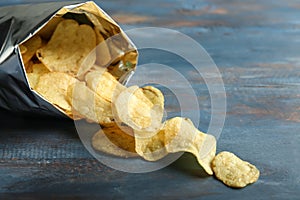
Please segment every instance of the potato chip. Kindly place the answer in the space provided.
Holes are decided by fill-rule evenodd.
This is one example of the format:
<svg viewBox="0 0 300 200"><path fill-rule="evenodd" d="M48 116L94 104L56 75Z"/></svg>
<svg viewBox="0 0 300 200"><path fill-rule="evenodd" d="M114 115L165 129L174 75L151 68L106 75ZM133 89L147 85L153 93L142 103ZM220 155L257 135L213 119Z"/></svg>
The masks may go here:
<svg viewBox="0 0 300 200"><path fill-rule="evenodd" d="M93 28L88 25L84 24L79 25L77 21L69 19L60 22L57 26L50 40L47 45L37 50L37 56L39 59L50 71L65 72L76 76L78 71L83 63L88 69L94 65L96 58L96 54L93 50L96 45L96 36Z"/></svg>
<svg viewBox="0 0 300 200"><path fill-rule="evenodd" d="M105 71L96 70L98 71L92 71L90 72L85 76L85 80L87 84L87 86L100 96L107 100L108 101L112 102L113 96L117 96L123 91L127 88L121 84L109 73Z"/></svg>
<svg viewBox="0 0 300 200"><path fill-rule="evenodd" d="M92 122L103 124L112 123L113 119L112 111L110 102L104 99L100 96L98 95L87 87L84 82L76 82L76 83L72 85L68 88L67 95L67 99L70 104L71 104L73 109L86 118Z"/></svg>
<svg viewBox="0 0 300 200"><path fill-rule="evenodd" d="M70 84L72 84L77 81L76 79L69 75L65 73L57 72L50 72L52 73L47 73L41 76L40 77L38 82L35 88L36 91L48 101L53 104L61 108L61 109L71 111L71 106L66 99L67 91L68 88Z"/></svg>
<svg viewBox="0 0 300 200"><path fill-rule="evenodd" d="M151 161L155 161L161 159L169 153L184 152L190 152L196 157L198 162L209 175L213 174L211 167L211 162L215 156L216 148L216 140L214 136L200 132L197 128L195 128L192 122L186 118L176 117L166 121L160 131L154 133L135 131L136 152L145 159Z"/></svg>
<svg viewBox="0 0 300 200"><path fill-rule="evenodd" d="M114 125L113 125L109 127L105 127L101 129L93 136L92 141L92 145L95 150L103 152L109 154L122 157L133 157L138 155L135 152L135 140L133 136L133 131L130 127L126 126L122 126L121 129L115 122Z"/></svg>
<svg viewBox="0 0 300 200"><path fill-rule="evenodd" d="M25 63L25 64L35 55L37 50L42 46L42 40L39 35L35 35L24 43L20 45L20 50L22 47L22 49L26 48L25 54L24 52L22 55L23 63Z"/></svg>
<svg viewBox="0 0 300 200"><path fill-rule="evenodd" d="M29 82L30 87L33 89L34 89L39 81L40 76L44 74L49 72L49 70L41 63L37 64L32 64L30 67L30 71L32 72L28 73L27 74L27 78Z"/></svg>
<svg viewBox="0 0 300 200"><path fill-rule="evenodd" d="M260 173L258 169L253 165L247 162L242 160L232 153L224 151L220 153L216 156L215 157L212 162L212 168L215 174L215 176L225 184L231 187L240 188L244 187L249 184L256 182L258 180Z"/></svg>
<svg viewBox="0 0 300 200"><path fill-rule="evenodd" d="M161 122L163 115L163 109L160 105L155 105L144 95L143 90L136 86L132 86L122 91L113 102L113 111L117 120L126 124L132 128L136 130L153 132L159 130L161 126Z"/></svg>
<svg viewBox="0 0 300 200"><path fill-rule="evenodd" d="M94 30L96 34L97 42L96 52L97 56L96 61L97 65L101 66L105 66L109 64L111 60L111 56L110 53L109 48L104 38L100 32L100 31L99 27L95 27Z"/></svg>
<svg viewBox="0 0 300 200"><path fill-rule="evenodd" d="M41 74L32 73L28 73L27 75L27 79L29 83L29 86L33 89L34 89L39 81L40 75Z"/></svg>

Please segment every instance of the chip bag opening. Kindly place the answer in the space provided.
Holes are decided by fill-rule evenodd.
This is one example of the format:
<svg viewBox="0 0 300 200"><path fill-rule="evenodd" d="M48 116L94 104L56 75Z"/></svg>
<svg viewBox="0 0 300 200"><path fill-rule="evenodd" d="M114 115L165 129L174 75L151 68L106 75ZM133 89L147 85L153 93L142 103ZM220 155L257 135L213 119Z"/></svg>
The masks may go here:
<svg viewBox="0 0 300 200"><path fill-rule="evenodd" d="M89 120L102 123L111 121L111 116L105 117L98 117L91 114L89 115L80 108L74 109L75 114L73 118L71 107L73 102L70 99L71 92L67 92L67 87L73 84L66 84L68 78L73 80L69 83L82 82L89 88L80 87L80 90L92 96L96 93L97 99L101 98L101 102L96 105L97 112L100 112L105 100L111 102L113 93L118 94L126 88L117 81L122 77L135 70L138 54L136 48L118 25L102 10L93 2L89 2L63 7L52 16L48 22L38 29L29 37L19 44L19 50L28 84L32 91L42 98L39 100L45 100L62 113L74 119L80 119L80 116L86 116ZM99 69L106 69L105 74L99 73ZM102 115L106 116L109 111L104 110ZM129 67L124 67L124 63L131 63ZM115 90L120 92L111 92ZM75 98L74 102L78 102Z"/></svg>

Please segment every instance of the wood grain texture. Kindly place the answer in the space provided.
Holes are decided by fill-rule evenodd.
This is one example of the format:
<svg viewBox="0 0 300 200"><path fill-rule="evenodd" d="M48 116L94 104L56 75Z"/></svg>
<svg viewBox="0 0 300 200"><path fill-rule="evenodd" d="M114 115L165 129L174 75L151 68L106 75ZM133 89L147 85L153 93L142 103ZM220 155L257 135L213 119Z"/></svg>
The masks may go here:
<svg viewBox="0 0 300 200"><path fill-rule="evenodd" d="M258 182L241 190L234 190L225 186L212 177L208 177L189 154L185 154L173 164L161 170L145 174L129 174L111 169L103 165L91 156L80 142L72 121L58 121L54 119L19 116L1 111L0 117L0 199L29 199L33 198L86 199L100 198L105 199L298 199L300 194L300 161L299 157L300 147L300 15L300 4L298 0L281 1L277 0L252 0L248 1L236 0L227 1L215 0L159 0L146 1L136 0L127 1L121 0L103 0L95 1L125 29L151 26L166 27L181 31L199 42L213 58L221 73L225 86L227 98L227 109L226 120L221 136L218 140L218 151L232 151L242 158L256 165L261 172L261 176ZM141 52L140 64L156 61L175 68L184 73L195 89L200 101L201 121L198 127L203 131L207 130L211 114L210 96L204 81L180 59L166 53L157 53L145 50ZM166 97L169 111L174 115L178 114L177 104L167 92ZM11 5L22 1L11 1Z"/></svg>

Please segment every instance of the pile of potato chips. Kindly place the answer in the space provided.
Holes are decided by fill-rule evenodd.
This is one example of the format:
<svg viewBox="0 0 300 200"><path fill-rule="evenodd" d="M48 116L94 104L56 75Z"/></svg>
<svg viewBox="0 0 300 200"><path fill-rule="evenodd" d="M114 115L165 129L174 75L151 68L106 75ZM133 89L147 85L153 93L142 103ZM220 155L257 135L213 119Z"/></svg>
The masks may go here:
<svg viewBox="0 0 300 200"><path fill-rule="evenodd" d="M181 152L190 152L196 157L198 162L209 175L214 174L227 185L234 187L243 187L256 181L260 172L252 165L241 160L229 153L223 153L216 156L216 140L214 136L203 133L197 129L189 119L180 117L169 119L163 122L164 106L164 97L160 90L151 86L141 88L137 86L126 87L118 82L117 78L110 73L108 65L110 61L110 51L100 30L87 24L80 24L74 19L55 18L46 25L53 31L44 31L43 29L31 38L19 46L25 68L29 86L42 97L68 116L74 119L85 119L90 122L100 124L102 129L97 132L92 139L92 145L95 150L122 157L140 156L149 161L156 161L170 153ZM99 43L103 43L100 50L94 50Z"/></svg>

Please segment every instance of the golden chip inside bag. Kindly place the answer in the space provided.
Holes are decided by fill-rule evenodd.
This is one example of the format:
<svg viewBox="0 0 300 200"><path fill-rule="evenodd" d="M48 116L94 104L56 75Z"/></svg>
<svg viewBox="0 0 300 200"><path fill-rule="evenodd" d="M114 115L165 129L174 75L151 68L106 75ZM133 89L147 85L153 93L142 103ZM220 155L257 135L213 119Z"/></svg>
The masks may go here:
<svg viewBox="0 0 300 200"><path fill-rule="evenodd" d="M35 88L39 81L40 76L46 73L49 73L49 70L41 63L37 63L39 64L32 64L27 68L28 72L27 74L27 78L29 82L30 87L33 89Z"/></svg>
<svg viewBox="0 0 300 200"><path fill-rule="evenodd" d="M85 83L78 81L71 85L70 85L67 91L67 99L70 104L74 110L87 119L92 122L101 124L105 124L112 123L114 119L113 118L111 103L100 96L87 87Z"/></svg>
<svg viewBox="0 0 300 200"><path fill-rule="evenodd" d="M39 93L41 95L47 100L51 103L66 111L72 111L71 106L69 102L67 100L67 93L68 87L78 81L77 80L77 79L65 73L59 72L49 72L51 73L46 73L39 77L38 83L37 83L35 87L35 91Z"/></svg>
<svg viewBox="0 0 300 200"><path fill-rule="evenodd" d="M160 131L154 133L135 131L136 152L145 159L151 161L155 161L161 159L169 153L183 152L187 152L191 153L196 157L198 162L208 174L212 175L211 163L215 155L216 149L216 140L214 136L207 134L205 134L198 130L188 118L175 117L166 121Z"/></svg>
<svg viewBox="0 0 300 200"><path fill-rule="evenodd" d="M24 64L25 64L30 61L31 58L35 55L37 50L42 46L42 40L40 36L36 35L35 35L24 43L20 45L20 49L22 56L22 57Z"/></svg>
<svg viewBox="0 0 300 200"><path fill-rule="evenodd" d="M224 151L215 156L215 157L212 162L212 168L216 177L220 180L225 184L231 187L240 188L244 187L249 184L256 182L258 180L260 173L258 169L253 165L248 162L242 160L232 153Z"/></svg>
<svg viewBox="0 0 300 200"><path fill-rule="evenodd" d="M144 94L142 89L137 86L131 86L120 93L117 97L113 102L113 111L117 120L126 124L132 128L136 130L152 132L160 130L163 114L163 109L161 105L157 105L153 104L149 98Z"/></svg>
<svg viewBox="0 0 300 200"><path fill-rule="evenodd" d="M29 84L32 89L35 88L39 80L40 76L40 74L34 73L28 73L27 75L27 79L29 83Z"/></svg>
<svg viewBox="0 0 300 200"><path fill-rule="evenodd" d="M95 32L92 27L86 24L80 24L76 21L72 19L61 20L57 26L50 40L47 45L37 50L36 54L39 60L51 71L55 71L68 73L74 76L77 76L78 71L83 63L90 68L94 65L96 58L96 54L93 50L96 46L96 36ZM88 58L88 61L84 60Z"/></svg>
<svg viewBox="0 0 300 200"><path fill-rule="evenodd" d="M49 72L49 71L42 63L34 64L31 62L30 61L26 67L27 77L30 86L33 90L35 88L39 80L40 76L44 74Z"/></svg>
<svg viewBox="0 0 300 200"><path fill-rule="evenodd" d="M42 75L47 73L50 71L41 63L37 64L33 64L31 67L31 72L29 73L27 73L27 78L29 82L30 87L33 89L35 88L39 81L41 75L42 77Z"/></svg>

